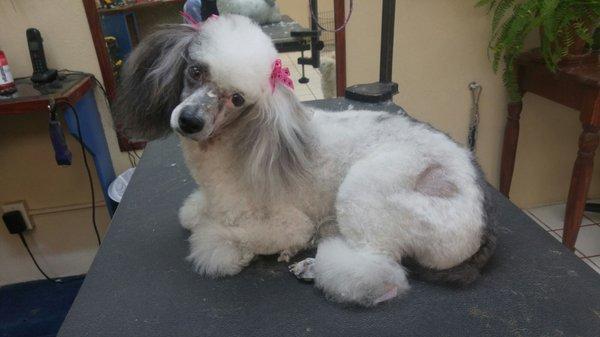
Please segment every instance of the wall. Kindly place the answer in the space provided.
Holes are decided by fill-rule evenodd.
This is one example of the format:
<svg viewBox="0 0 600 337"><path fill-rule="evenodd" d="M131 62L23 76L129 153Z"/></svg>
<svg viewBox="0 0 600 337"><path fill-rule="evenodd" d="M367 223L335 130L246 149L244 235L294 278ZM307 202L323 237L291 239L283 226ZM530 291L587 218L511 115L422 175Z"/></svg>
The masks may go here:
<svg viewBox="0 0 600 337"><path fill-rule="evenodd" d="M276 0L282 14L290 16L294 20L300 24L305 27L310 27L310 14L309 9L308 0ZM333 11L333 0L318 0L318 8L319 12L329 11Z"/></svg>
<svg viewBox="0 0 600 337"><path fill-rule="evenodd" d="M439 0L435 1L401 0L396 3L393 81L399 82L400 94L395 97L395 102L403 107L412 115L446 132L459 142L465 143L470 113L471 100L467 86L472 80L480 83L484 88L480 103L481 118L476 153L488 179L493 185L498 186L502 136L505 123L505 94L500 77L492 72L486 51L488 43L490 19L484 9L473 8L474 0ZM512 201L522 207L565 201L568 190L571 172L577 151L577 139L581 130L577 112L530 94L525 97L523 114L521 120L521 133L511 194ZM355 10L347 31L348 84L372 82L378 80L379 45L381 18L381 0L355 0ZM600 196L600 162L596 161L590 196ZM533 39L528 45L536 45Z"/></svg>
<svg viewBox="0 0 600 337"><path fill-rule="evenodd" d="M96 250L95 238L90 219L91 201L87 179L78 144L71 136L67 136L70 148L73 154L73 165L69 167L57 167L48 137L46 112L35 114L0 117L0 204L17 200L26 200L31 210L30 214L37 228L27 235L31 248L45 270L52 276L76 275L86 272ZM60 69L65 68L90 72L101 78L96 56L81 0L0 0L0 47L7 55L13 74L17 77L31 75L31 67L25 39L25 29L35 27L40 30L44 39L46 56L50 67ZM3 224L0 228L0 285L41 278L17 237L9 234ZM100 109L114 165L118 174L129 167L127 156L119 152L111 121L102 97L97 93L96 98ZM98 222L102 232L106 229L109 219L99 187L96 187Z"/></svg>

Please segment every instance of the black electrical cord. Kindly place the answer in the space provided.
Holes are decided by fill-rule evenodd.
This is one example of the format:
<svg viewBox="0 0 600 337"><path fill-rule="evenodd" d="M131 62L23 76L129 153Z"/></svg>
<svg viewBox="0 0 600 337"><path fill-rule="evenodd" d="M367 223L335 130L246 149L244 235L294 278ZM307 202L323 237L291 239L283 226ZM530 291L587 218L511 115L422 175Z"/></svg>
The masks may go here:
<svg viewBox="0 0 600 337"><path fill-rule="evenodd" d="M72 104L67 101L61 102L68 106L72 110L76 120L77 130L79 141L81 148L83 159L87 174L91 193L92 205L92 221L95 233L99 247L101 245L101 241L99 232L98 227L96 221L96 207L95 194L92 176L91 170L87 159L87 155L83 139L79 117L78 113L76 109Z"/></svg>
<svg viewBox="0 0 600 337"><path fill-rule="evenodd" d="M102 92L106 102L109 107L110 109L111 107L111 103L109 99L108 100L108 95L106 90L100 81L96 78L94 74L89 73L81 71L76 71L67 69L63 69L58 72L65 76L76 75L86 75L91 76L92 79Z"/></svg>
<svg viewBox="0 0 600 337"><path fill-rule="evenodd" d="M315 23L317 27L324 31L332 33L336 33L340 31L345 29L352 15L353 11L353 0L350 0L349 11L349 12L344 21L340 27L336 27L335 26L333 30L323 27L319 22L319 20L316 16L311 6L310 8L309 8L311 16Z"/></svg>
<svg viewBox="0 0 600 337"><path fill-rule="evenodd" d="M19 237L20 237L21 241L38 270L47 280L56 283L62 283L62 279L54 279L48 276L39 265L37 261L31 251L24 237L23 233L18 233Z"/></svg>

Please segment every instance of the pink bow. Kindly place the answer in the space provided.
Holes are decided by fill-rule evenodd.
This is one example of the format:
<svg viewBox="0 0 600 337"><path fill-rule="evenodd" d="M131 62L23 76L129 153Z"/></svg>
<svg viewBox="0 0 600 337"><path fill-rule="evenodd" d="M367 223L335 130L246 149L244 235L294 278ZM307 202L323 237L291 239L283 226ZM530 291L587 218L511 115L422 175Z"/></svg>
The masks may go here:
<svg viewBox="0 0 600 337"><path fill-rule="evenodd" d="M293 90L295 85L290 77L290 70L286 67L282 67L282 63L280 59L276 59L273 65L272 73L270 77L270 83L273 93L278 82L287 87Z"/></svg>
<svg viewBox="0 0 600 337"><path fill-rule="evenodd" d="M183 11L179 11L180 15L184 18L185 22L190 25L197 30L199 30L201 25L201 23L194 18L189 14Z"/></svg>
<svg viewBox="0 0 600 337"><path fill-rule="evenodd" d="M200 22L195 19L189 14L183 11L179 11L180 15L184 18L185 22L190 25L197 30L201 30L200 29L202 25L202 22ZM207 19L211 20L215 20L220 16L213 14Z"/></svg>

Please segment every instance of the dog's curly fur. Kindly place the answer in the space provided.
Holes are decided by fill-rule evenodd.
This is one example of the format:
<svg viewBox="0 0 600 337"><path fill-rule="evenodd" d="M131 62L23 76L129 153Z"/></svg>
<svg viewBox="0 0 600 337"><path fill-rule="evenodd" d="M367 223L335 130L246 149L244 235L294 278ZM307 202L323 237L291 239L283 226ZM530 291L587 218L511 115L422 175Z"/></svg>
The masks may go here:
<svg viewBox="0 0 600 337"><path fill-rule="evenodd" d="M488 210L480 171L469 152L441 133L412 119L402 112L360 111L328 112L304 107L287 87L278 84L272 91L268 81L277 54L269 38L250 19L232 15L209 20L199 29L183 25L166 27L147 38L131 55L123 72L124 86L115 115L116 122L133 135L156 138L172 128L180 134L183 152L190 170L199 187L185 202L179 214L183 226L191 231L189 259L199 273L214 277L233 275L249 264L255 255L278 253L283 261L309 245L320 224L335 218L337 234L319 241L315 264L315 284L331 299L370 306L391 294L409 289L402 261L410 258L412 270L427 279L471 283L494 251L495 239L488 225ZM199 128L189 133L182 125L182 118L189 115Z"/></svg>

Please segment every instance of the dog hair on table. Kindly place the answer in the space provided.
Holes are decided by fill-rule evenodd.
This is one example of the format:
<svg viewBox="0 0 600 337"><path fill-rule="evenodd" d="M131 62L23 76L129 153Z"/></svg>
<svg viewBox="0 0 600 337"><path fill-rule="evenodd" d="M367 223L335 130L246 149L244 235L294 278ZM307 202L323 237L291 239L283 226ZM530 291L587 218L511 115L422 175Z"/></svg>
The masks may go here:
<svg viewBox="0 0 600 337"><path fill-rule="evenodd" d="M258 255L279 254L279 261L287 261L298 252L310 246L322 223L335 226L318 241L314 267L315 285L334 301L371 306L409 289L406 267L419 278L465 285L473 282L494 251L496 243L490 222L491 202L485 194L485 181L471 153L442 133L399 112L355 111L330 112L307 107L300 103L287 82L272 79L278 69L276 49L257 24L242 16L226 15L210 19L200 25L177 25L165 26L142 41L129 58L123 70L120 95L114 116L116 124L130 137L149 140L163 137L173 130L179 135L185 160L198 187L185 201L179 212L181 224L191 232L189 260L199 273L213 278L237 274Z"/></svg>

